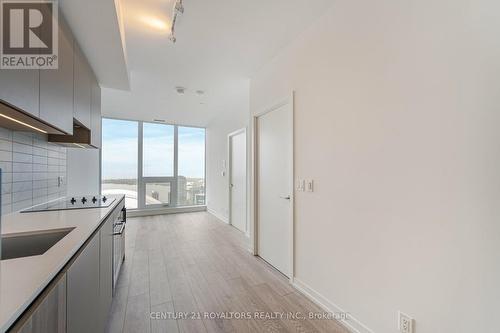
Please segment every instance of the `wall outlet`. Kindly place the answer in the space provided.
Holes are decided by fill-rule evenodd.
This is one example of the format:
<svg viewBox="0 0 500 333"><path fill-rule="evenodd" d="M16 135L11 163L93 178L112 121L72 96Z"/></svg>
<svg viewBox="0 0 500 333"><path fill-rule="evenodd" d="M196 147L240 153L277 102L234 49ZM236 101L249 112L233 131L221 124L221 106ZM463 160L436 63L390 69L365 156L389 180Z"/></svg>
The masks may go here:
<svg viewBox="0 0 500 333"><path fill-rule="evenodd" d="M398 313L398 328L401 333L415 333L414 328L414 319L412 318L408 315L400 311Z"/></svg>
<svg viewBox="0 0 500 333"><path fill-rule="evenodd" d="M57 184L58 187L63 187L61 186L66 185L65 179L66 178L62 176L58 176L57 181L58 181Z"/></svg>

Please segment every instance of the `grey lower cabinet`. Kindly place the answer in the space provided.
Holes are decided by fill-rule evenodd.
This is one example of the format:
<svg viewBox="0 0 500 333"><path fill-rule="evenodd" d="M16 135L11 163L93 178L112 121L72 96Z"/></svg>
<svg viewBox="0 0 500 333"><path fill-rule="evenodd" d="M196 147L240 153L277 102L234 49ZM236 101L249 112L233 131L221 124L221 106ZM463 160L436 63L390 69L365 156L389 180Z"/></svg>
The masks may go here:
<svg viewBox="0 0 500 333"><path fill-rule="evenodd" d="M74 62L73 45L74 41L73 36L62 15L59 15L58 45L58 69L50 70L40 70L40 118L48 123L69 134L73 134L73 121L74 77L73 72Z"/></svg>
<svg viewBox="0 0 500 333"><path fill-rule="evenodd" d="M43 293L35 303L30 311L24 316L24 320L19 321L11 331L12 332L27 333L45 333L49 332L54 333L63 333L67 332L66 327L66 274L61 274Z"/></svg>
<svg viewBox="0 0 500 333"><path fill-rule="evenodd" d="M99 231L94 236L70 266L67 271L67 327L68 333L104 332L109 311L111 306L113 293L113 222L120 205L110 215L102 225Z"/></svg>
<svg viewBox="0 0 500 333"><path fill-rule="evenodd" d="M118 217L123 206L121 202L109 215L100 227L59 274L27 310L7 332L12 333L91 333L104 333L113 295L113 223Z"/></svg>
<svg viewBox="0 0 500 333"><path fill-rule="evenodd" d="M100 260L99 283L99 301L98 332L104 332L109 310L111 306L113 294L113 223L114 219L109 217L102 227L99 234L100 240Z"/></svg>
<svg viewBox="0 0 500 333"><path fill-rule="evenodd" d="M100 261L99 247L100 243L99 234L91 239L91 240L69 268L67 272L67 326L68 332L75 333L85 333L98 331L97 319L99 307L99 259Z"/></svg>

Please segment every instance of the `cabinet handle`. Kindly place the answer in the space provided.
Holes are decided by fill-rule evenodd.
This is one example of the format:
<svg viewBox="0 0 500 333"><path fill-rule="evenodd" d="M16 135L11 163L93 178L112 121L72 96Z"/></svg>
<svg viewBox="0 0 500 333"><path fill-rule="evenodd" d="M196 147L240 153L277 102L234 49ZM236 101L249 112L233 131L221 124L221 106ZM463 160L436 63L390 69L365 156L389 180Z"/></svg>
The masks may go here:
<svg viewBox="0 0 500 333"><path fill-rule="evenodd" d="M119 223L121 224L116 224L121 226L119 231L117 232L113 232L113 236L120 235L123 233L125 227L125 223Z"/></svg>

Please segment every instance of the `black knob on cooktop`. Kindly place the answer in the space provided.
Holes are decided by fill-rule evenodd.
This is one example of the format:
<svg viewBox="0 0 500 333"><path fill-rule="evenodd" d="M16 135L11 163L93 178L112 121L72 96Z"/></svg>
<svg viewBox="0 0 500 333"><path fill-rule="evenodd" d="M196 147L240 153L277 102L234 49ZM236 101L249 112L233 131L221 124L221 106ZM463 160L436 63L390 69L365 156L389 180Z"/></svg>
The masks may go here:
<svg viewBox="0 0 500 333"><path fill-rule="evenodd" d="M105 195L102 199L103 202L106 202L107 200L106 196Z"/></svg>
<svg viewBox="0 0 500 333"><path fill-rule="evenodd" d="M87 200L84 196L81 200L82 204L84 204L88 201Z"/></svg>
<svg viewBox="0 0 500 333"><path fill-rule="evenodd" d="M73 203L73 206L76 202L76 200L73 196L70 201L72 205Z"/></svg>
<svg viewBox="0 0 500 333"><path fill-rule="evenodd" d="M92 198L92 202L95 204L97 202L97 198L95 196Z"/></svg>

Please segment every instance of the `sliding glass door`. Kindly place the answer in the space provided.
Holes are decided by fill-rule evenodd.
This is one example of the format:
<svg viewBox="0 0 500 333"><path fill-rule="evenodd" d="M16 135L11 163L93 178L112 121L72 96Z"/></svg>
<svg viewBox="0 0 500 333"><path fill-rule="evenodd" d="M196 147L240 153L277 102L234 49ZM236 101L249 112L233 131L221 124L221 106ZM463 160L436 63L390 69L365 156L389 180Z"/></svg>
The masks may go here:
<svg viewBox="0 0 500 333"><path fill-rule="evenodd" d="M129 202L127 208L138 208L142 209L168 207L193 206L205 205L205 129L156 123L103 119L103 129L102 188L103 194L122 193L126 195ZM136 174L135 178L129 175L126 177L116 176L122 173L125 165L121 164L124 160L128 160L127 169L129 174ZM122 139L130 136L135 137L132 141ZM131 128L126 128L123 124L127 124Z"/></svg>
<svg viewBox="0 0 500 333"><path fill-rule="evenodd" d="M178 204L186 206L205 205L205 129L188 127L178 127L178 184Z"/></svg>
<svg viewBox="0 0 500 333"><path fill-rule="evenodd" d="M102 119L102 126L102 194L124 194L126 197L126 204L127 208L134 209L138 208L138 141L139 127L137 122L120 120Z"/></svg>
<svg viewBox="0 0 500 333"><path fill-rule="evenodd" d="M174 154L175 138L175 126L155 123L143 123L142 130L142 171L141 194L142 198L141 207L176 206L172 199L172 194L174 178L175 158Z"/></svg>

